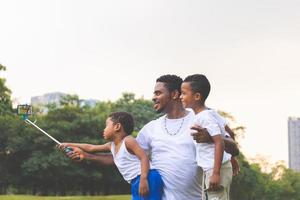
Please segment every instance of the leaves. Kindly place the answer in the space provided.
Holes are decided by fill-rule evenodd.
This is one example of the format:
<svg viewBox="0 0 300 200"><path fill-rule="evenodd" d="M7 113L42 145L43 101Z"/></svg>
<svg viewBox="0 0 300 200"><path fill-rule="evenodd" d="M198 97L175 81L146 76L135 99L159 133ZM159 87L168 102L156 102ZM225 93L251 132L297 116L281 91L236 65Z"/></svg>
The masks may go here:
<svg viewBox="0 0 300 200"><path fill-rule="evenodd" d="M0 77L0 115L8 114L12 114L12 108L11 95L11 91L10 89L6 87L5 83L6 81L5 79ZM0 64L0 72L6 70L6 67Z"/></svg>

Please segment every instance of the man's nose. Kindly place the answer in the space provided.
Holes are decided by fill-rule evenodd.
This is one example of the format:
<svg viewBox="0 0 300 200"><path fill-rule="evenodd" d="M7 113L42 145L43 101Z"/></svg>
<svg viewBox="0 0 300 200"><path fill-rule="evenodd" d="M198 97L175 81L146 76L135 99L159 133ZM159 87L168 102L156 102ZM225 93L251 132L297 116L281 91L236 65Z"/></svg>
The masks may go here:
<svg viewBox="0 0 300 200"><path fill-rule="evenodd" d="M153 103L154 102L156 102L156 98L157 99L154 95L152 98Z"/></svg>

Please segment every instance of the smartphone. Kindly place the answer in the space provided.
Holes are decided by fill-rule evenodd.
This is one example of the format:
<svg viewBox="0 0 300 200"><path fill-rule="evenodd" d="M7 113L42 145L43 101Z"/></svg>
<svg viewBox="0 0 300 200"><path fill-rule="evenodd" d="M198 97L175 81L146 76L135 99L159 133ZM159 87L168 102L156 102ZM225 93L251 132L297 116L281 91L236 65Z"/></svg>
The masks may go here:
<svg viewBox="0 0 300 200"><path fill-rule="evenodd" d="M18 105L17 108L17 114L20 115L32 115L32 106L30 105L25 104L23 105Z"/></svg>

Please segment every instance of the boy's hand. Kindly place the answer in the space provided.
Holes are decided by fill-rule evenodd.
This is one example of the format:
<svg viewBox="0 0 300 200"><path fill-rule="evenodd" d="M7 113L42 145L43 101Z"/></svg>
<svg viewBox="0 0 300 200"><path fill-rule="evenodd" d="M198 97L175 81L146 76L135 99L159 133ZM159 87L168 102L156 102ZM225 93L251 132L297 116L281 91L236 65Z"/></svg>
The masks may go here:
<svg viewBox="0 0 300 200"><path fill-rule="evenodd" d="M149 193L149 189L148 182L147 178L141 178L140 180L139 191L139 195L141 196L145 196Z"/></svg>
<svg viewBox="0 0 300 200"><path fill-rule="evenodd" d="M214 191L216 191L220 189L220 176L219 174L215 174L213 173L210 178L209 183L209 190Z"/></svg>
<svg viewBox="0 0 300 200"><path fill-rule="evenodd" d="M57 143L56 147L60 150L63 151L68 145L68 143L62 143L59 145Z"/></svg>
<svg viewBox="0 0 300 200"><path fill-rule="evenodd" d="M77 147L72 146L71 149L72 147L73 151L69 153L65 154L74 161L79 162L80 162L85 159L85 152L79 148Z"/></svg>

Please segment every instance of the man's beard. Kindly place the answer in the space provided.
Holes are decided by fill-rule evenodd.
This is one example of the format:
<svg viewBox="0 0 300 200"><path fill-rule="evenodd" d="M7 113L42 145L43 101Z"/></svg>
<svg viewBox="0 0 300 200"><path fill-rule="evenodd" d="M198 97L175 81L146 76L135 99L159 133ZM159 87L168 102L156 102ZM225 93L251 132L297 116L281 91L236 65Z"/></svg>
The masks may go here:
<svg viewBox="0 0 300 200"><path fill-rule="evenodd" d="M165 114L166 112L166 106L160 108L156 110L155 110L157 114Z"/></svg>

